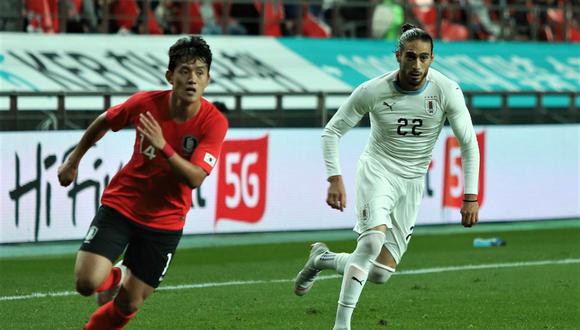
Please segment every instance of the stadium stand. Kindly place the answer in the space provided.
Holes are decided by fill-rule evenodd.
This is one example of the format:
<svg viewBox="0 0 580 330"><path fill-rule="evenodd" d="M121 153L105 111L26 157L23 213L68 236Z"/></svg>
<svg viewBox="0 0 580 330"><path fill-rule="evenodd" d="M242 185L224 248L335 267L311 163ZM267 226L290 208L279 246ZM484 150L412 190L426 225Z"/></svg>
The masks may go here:
<svg viewBox="0 0 580 330"><path fill-rule="evenodd" d="M580 41L580 7L578 1L546 0L417 0L406 1L392 0L359 1L355 0L300 1L296 0L273 1L230 0L7 0L0 2L0 32L26 32L30 35L48 34L57 35L82 33L94 35L116 34L129 35L165 35L182 34L267 36L276 37L306 37L340 40L384 39L389 42L397 39L400 25L407 20L421 26L438 39L445 41L460 41L495 40L558 43ZM95 115L95 110L102 110L115 102L115 98L130 95L135 88L87 88L83 90L65 88L54 90L43 88L31 91L6 88L0 88L0 100L4 100L5 111L0 111L1 122L0 130L28 130L40 127L61 129L85 127ZM329 118L338 103L330 101L346 97L351 89L339 89L322 91L309 88L293 91L289 89L272 92L224 89L215 91L210 88L207 95L218 100L229 94L229 102L223 103L231 110L228 114L234 126L253 127L318 127ZM464 89L467 102L472 110L475 121L481 124L539 123L580 122L578 88L553 88L539 89L531 85L528 89L490 88ZM19 111L25 98L51 96L56 99L53 107ZM67 110L70 99L94 96L95 104L101 104L102 108ZM272 101L268 107L257 112L243 100L268 95ZM294 108L288 111L287 100L298 96L311 97L311 106ZM513 98L527 99L523 106L513 107ZM492 105L477 101L485 98L493 99ZM551 99L559 99L556 105L549 105ZM227 58L232 61L248 60Z"/></svg>
<svg viewBox="0 0 580 330"><path fill-rule="evenodd" d="M346 0L305 1L291 0L278 1L252 0L20 0L6 0L1 3L5 9L0 19L2 30L51 33L84 32L156 34L202 33L207 34L247 34L251 35L325 37L385 37L388 31L396 31L403 21L415 21L433 35L444 40L465 40L470 39L497 40L580 41L580 8L578 0L416 0L406 1L396 0L368 1ZM377 24L384 29L383 33L377 33Z"/></svg>

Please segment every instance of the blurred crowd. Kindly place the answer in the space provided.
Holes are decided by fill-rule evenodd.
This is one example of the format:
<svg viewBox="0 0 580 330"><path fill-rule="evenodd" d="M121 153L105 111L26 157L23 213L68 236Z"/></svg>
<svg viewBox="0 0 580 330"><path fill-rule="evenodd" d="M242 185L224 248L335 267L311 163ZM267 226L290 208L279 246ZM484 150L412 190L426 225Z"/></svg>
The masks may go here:
<svg viewBox="0 0 580 330"><path fill-rule="evenodd" d="M196 34L213 35L218 34L239 35L300 36L321 38L341 37L397 39L402 22L411 22L421 26L435 37L445 40L464 40L473 39L488 40L505 39L509 40L580 41L580 0L345 0L112 0L1 0L0 8L0 31L22 31L42 33L109 33L132 34Z"/></svg>
<svg viewBox="0 0 580 330"><path fill-rule="evenodd" d="M580 0L438 0L410 0L413 14L428 32L443 39L452 40L463 40L467 39L490 40L504 39L512 40L569 41L580 42Z"/></svg>

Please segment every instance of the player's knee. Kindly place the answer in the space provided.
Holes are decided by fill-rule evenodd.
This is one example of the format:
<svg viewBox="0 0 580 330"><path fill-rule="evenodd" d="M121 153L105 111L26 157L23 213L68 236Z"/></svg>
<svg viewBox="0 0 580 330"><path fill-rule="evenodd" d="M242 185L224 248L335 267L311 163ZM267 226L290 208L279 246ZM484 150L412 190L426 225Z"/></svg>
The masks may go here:
<svg viewBox="0 0 580 330"><path fill-rule="evenodd" d="M386 283L395 271L395 268L390 267L379 263L375 261L371 261L372 265L371 269L369 273L368 280L369 281L376 284L382 284Z"/></svg>
<svg viewBox="0 0 580 330"><path fill-rule="evenodd" d="M128 297L126 296L124 297L120 295L115 299L115 302L117 306L122 313L126 315L129 315L136 312L141 306L143 304L144 300L143 298L135 297Z"/></svg>
<svg viewBox="0 0 580 330"><path fill-rule="evenodd" d="M75 285L76 291L80 294L84 296L89 296L93 294L96 290L106 279L108 274L92 270L86 267L75 267Z"/></svg>
<svg viewBox="0 0 580 330"><path fill-rule="evenodd" d="M369 274L368 281L369 281L376 284L385 284L389 279L392 274L387 272L381 271L371 271Z"/></svg>
<svg viewBox="0 0 580 330"><path fill-rule="evenodd" d="M131 299L126 305L126 306L123 311L127 315L137 312L138 309L140 308L144 301L143 299Z"/></svg>
<svg viewBox="0 0 580 330"><path fill-rule="evenodd" d="M98 288L99 284L94 278L86 277L77 277L75 285L76 291L83 296L89 296L93 294L97 288Z"/></svg>
<svg viewBox="0 0 580 330"><path fill-rule="evenodd" d="M146 296L143 292L131 290L132 291L128 291L123 287L120 292L115 299L115 303L120 311L127 315L134 313L141 307L145 300Z"/></svg>
<svg viewBox="0 0 580 330"><path fill-rule="evenodd" d="M385 236L383 232L374 230L370 230L363 233L359 236L355 252L362 255L367 255L370 259L374 259L381 251L382 247L384 243Z"/></svg>

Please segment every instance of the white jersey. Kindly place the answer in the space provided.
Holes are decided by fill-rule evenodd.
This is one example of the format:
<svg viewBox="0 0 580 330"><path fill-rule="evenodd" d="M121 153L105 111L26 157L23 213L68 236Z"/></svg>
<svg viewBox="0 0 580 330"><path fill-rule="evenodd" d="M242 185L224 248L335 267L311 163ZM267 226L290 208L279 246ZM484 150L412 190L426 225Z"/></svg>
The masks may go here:
<svg viewBox="0 0 580 330"><path fill-rule="evenodd" d="M340 137L358 123L367 112L370 116L371 130L369 141L361 158L369 157L379 162L387 172L409 179L418 178L426 174L434 145L447 118L460 144L465 182L464 193L469 194L478 194L479 152L475 133L462 91L456 83L430 67L424 87L417 91L403 91L396 82L398 71L390 72L361 84L350 96L325 127L322 137L323 151L328 176L340 175L338 144Z"/></svg>

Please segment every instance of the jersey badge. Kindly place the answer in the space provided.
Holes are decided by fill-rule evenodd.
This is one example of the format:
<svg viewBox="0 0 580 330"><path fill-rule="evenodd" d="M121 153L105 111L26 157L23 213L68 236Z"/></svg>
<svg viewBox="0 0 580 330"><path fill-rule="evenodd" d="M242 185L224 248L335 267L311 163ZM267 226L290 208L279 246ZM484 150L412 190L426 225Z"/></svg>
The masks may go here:
<svg viewBox="0 0 580 330"><path fill-rule="evenodd" d="M196 138L190 135L186 135L188 136L184 136L182 142L182 146L184 154L188 156L192 155L194 151L198 144L198 142Z"/></svg>
<svg viewBox="0 0 580 330"><path fill-rule="evenodd" d="M98 227L94 226L91 226L88 231L85 237L84 242L85 243L90 243L91 241L96 235L98 231Z"/></svg>
<svg viewBox="0 0 580 330"><path fill-rule="evenodd" d="M366 222L368 221L370 217L369 204L364 204L361 210L360 211L359 218L362 222Z"/></svg>
<svg viewBox="0 0 580 330"><path fill-rule="evenodd" d="M439 101L437 96L426 96L425 99L425 110L428 115L434 115L439 107Z"/></svg>
<svg viewBox="0 0 580 330"><path fill-rule="evenodd" d="M212 166L212 167L215 166L216 162L217 159L211 154L207 152L206 152L204 156L204 161L208 164Z"/></svg>

